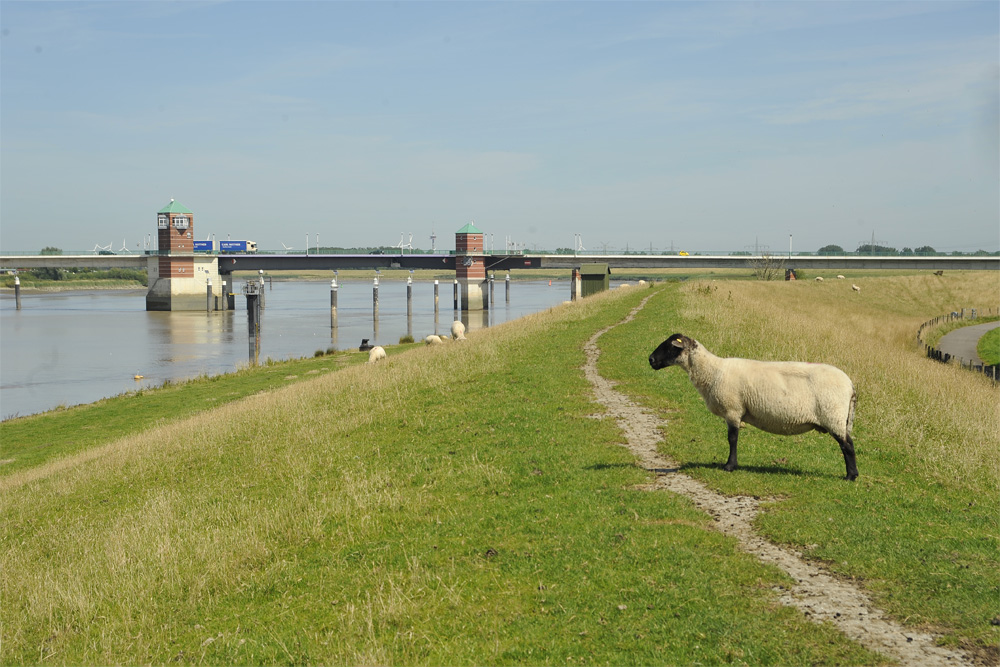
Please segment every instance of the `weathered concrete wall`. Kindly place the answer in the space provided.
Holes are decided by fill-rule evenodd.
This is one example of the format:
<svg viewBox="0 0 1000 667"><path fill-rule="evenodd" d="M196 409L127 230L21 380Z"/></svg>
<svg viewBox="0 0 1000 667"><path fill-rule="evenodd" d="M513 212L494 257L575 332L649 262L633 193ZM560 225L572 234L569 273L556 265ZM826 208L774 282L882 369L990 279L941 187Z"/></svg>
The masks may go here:
<svg viewBox="0 0 1000 667"><path fill-rule="evenodd" d="M204 311L207 307L207 287L210 279L214 295L222 294L222 282L218 270L218 259L213 256L195 256L182 258L187 262L192 262L193 270L191 277L179 277L160 274L159 258L150 257L150 282L146 300L146 310L151 311ZM156 277L153 281L154 270Z"/></svg>

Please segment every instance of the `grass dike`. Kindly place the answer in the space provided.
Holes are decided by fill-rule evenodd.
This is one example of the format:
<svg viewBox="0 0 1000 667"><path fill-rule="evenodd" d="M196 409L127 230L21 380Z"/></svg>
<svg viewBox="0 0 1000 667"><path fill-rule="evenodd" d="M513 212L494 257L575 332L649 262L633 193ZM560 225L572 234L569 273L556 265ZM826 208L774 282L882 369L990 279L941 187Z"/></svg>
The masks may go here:
<svg viewBox="0 0 1000 667"><path fill-rule="evenodd" d="M2 663L207 663L578 664L776 663L881 664L889 660L779 602L790 577L741 551L736 541L714 530L712 519L684 497L644 492L650 476L621 445L623 430L598 407L583 372L585 343L596 331L622 321L643 297L656 294L638 316L602 337L600 369L634 399L668 419L667 436L661 446L690 473L722 492L767 498L754 525L775 542L800 546L806 555L872 591L905 625L936 628L943 643L984 649L991 643L988 609L996 598L996 531L982 494L995 486L995 472L979 458L927 468L969 444L964 433L945 444L951 423L930 410L919 411L932 445L919 451L871 433L883 427L861 402L855 431L862 477L854 486L842 481L833 442L795 448L795 438L768 443L744 435L740 469L728 476L715 465L725 457L724 426L708 420L673 377L652 373L645 357L674 328L687 329L714 349L753 337L718 332L702 310L729 282L623 289L472 334L466 344L392 347L386 362L365 366L359 353L298 361L294 372L280 364L232 377L163 388L165 404L153 405L158 391L0 424L4 464L0 467ZM816 352L817 327L785 329L769 354ZM903 555L918 552L932 570L951 558L947 587L926 587ZM814 298L798 285L741 283L752 299ZM882 375L856 374L853 354L826 350L823 360L843 366L870 397ZM887 380L882 401L907 405L910 385ZM871 500L881 531L876 542L844 534L880 532L860 519ZM953 530L945 525L963 501L979 501ZM43 447L30 438L34 419L49 419ZM890 541L901 554L895 563L868 570L887 550ZM91 439L47 455L38 453L87 433ZM814 518L837 509L840 531ZM108 409L130 416L106 431ZM897 355L916 354L910 331ZM923 501L920 517L902 516L917 499ZM200 401L189 393L215 382ZM845 294L816 306L835 308ZM922 289L904 281L896 292ZM929 363L921 372L949 371Z"/></svg>

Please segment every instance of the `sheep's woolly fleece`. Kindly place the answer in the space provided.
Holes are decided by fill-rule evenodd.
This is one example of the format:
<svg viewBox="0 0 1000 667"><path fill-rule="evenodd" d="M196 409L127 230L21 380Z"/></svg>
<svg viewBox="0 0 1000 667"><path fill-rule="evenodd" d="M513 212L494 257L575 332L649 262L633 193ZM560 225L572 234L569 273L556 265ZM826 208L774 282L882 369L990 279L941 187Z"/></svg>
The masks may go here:
<svg viewBox="0 0 1000 667"><path fill-rule="evenodd" d="M602 377L596 369L600 352L596 342L605 332L632 319L651 297L646 297L622 322L595 333L585 345L586 362L582 370L593 387L597 402L607 410L607 414L596 417L614 417L626 438L625 446L635 454L644 468L655 474L655 478L642 488L650 491L665 490L686 496L715 519L715 527L723 533L737 539L742 550L784 570L798 583L789 590L781 589L780 602L797 608L816 623L829 622L846 635L869 649L891 657L906 665L941 665L974 664L974 660L960 652L936 646L934 636L904 628L892 620L872 602L866 593L851 583L837 578L815 563L808 562L792 549L772 544L754 532L753 520L758 511L758 500L751 497L727 497L713 491L702 483L677 471L677 464L663 457L658 451L661 421L656 415L632 402L628 397L614 389L614 383Z"/></svg>

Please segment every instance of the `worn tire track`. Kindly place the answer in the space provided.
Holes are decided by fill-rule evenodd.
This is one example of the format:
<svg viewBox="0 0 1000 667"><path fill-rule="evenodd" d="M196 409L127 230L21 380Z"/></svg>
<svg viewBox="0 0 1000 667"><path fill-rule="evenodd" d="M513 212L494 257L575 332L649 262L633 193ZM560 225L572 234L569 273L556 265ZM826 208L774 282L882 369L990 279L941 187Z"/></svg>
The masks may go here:
<svg viewBox="0 0 1000 667"><path fill-rule="evenodd" d="M780 602L799 609L814 622L830 622L846 635L872 650L886 655L904 664L921 666L973 664L972 660L960 652L936 646L934 636L904 628L892 620L872 602L866 593L849 582L836 578L820 566L806 561L795 551L769 542L755 533L752 523L758 512L758 500L745 496L728 497L711 490L701 482L678 472L678 465L658 452L663 422L657 416L614 389L615 383L598 374L597 361L600 354L597 341L606 332L633 319L653 295L649 295L625 319L595 333L585 344L586 361L582 370L593 388L596 402L605 407L625 434L624 445L636 455L641 465L656 476L645 488L650 491L667 490L688 497L701 509L712 516L719 531L736 538L741 548L766 563L775 565L790 575L796 583L790 590L781 588Z"/></svg>

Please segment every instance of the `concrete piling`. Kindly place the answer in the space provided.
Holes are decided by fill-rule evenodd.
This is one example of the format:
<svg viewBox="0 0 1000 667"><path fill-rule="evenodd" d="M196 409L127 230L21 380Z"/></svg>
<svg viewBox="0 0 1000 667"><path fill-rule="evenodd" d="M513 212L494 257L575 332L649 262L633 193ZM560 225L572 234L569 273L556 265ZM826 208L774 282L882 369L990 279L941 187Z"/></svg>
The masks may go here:
<svg viewBox="0 0 1000 667"><path fill-rule="evenodd" d="M330 307L331 327L333 328L337 326L338 288L337 280L331 280L330 303Z"/></svg>
<svg viewBox="0 0 1000 667"><path fill-rule="evenodd" d="M259 361L260 335L260 321L261 309L260 294L258 291L258 283L252 281L247 284L246 298L247 302L249 345L249 359L256 366Z"/></svg>
<svg viewBox="0 0 1000 667"><path fill-rule="evenodd" d="M21 298L20 296L21 290L19 277L15 275L14 283L15 295L16 310L21 310Z"/></svg>

